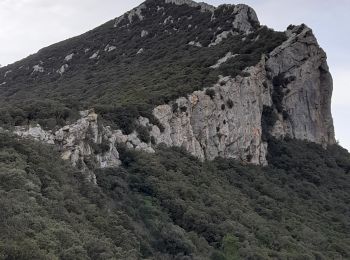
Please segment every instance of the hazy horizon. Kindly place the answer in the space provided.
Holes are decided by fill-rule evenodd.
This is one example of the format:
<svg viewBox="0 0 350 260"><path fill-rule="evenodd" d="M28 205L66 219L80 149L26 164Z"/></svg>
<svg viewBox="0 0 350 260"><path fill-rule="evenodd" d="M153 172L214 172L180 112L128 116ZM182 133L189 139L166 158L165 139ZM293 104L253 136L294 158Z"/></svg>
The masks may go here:
<svg viewBox="0 0 350 260"><path fill-rule="evenodd" d="M0 64L5 65L22 59L44 47L88 31L122 14L144 1L138 0L121 1L107 0L102 3L96 0L87 0L83 2L75 0L64 0L56 2L41 0L19 0L14 2L9 0L0 0L0 21L2 25L0 29ZM350 118L350 90L347 86L347 74L350 70L349 60L350 54L347 44L350 37L350 19L347 13L350 8L350 0L338 0L337 4L324 0L311 0L307 2L300 0L288 0L284 1L272 0L245 0L239 1L254 7L261 23L276 30L284 30L290 24L299 24L304 23L312 28L321 46L327 53L329 66L334 79L334 90L332 108L335 125L336 137L344 148L350 149L350 138L347 134L350 124L347 119ZM206 2L216 6L224 3L237 5L238 1L207 0Z"/></svg>

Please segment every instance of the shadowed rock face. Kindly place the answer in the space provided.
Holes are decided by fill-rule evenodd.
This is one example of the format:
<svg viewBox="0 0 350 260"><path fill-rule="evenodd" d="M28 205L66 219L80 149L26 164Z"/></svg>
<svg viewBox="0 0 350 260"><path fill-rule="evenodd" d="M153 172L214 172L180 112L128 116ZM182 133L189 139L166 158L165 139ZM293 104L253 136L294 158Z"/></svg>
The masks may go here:
<svg viewBox="0 0 350 260"><path fill-rule="evenodd" d="M282 88L283 96L282 105L286 114L285 118L280 114L272 133L274 136L279 137L289 136L293 138L310 141L326 145L335 143L334 129L331 111L331 101L333 86L332 78L328 68L326 54L319 46L315 37L310 28L303 25L287 31L289 38L283 45L277 48L271 53L270 58L267 62L267 67L270 72L270 77L274 78L279 77L283 80L287 78L286 82L275 82L276 87ZM294 79L289 83L288 78Z"/></svg>
<svg viewBox="0 0 350 260"><path fill-rule="evenodd" d="M153 142L142 142L136 131L129 135L124 135L121 130L115 130L97 123L97 115L91 119L91 114L87 114L78 122L65 127L54 133L46 132L39 127L26 129L17 129L17 134L24 136L31 136L39 140L62 145L63 158L68 159L75 165L92 155L97 163L97 167L112 167L120 164L118 151L115 147L117 143L122 143L131 149L154 152L155 145L163 143L168 146L184 147L188 152L202 160L211 160L217 157L234 158L249 163L266 165L267 144L266 135L281 138L289 137L318 143L326 146L335 143L333 123L331 112L332 78L328 69L325 52L320 48L311 29L304 25L289 27L286 32L287 40L267 55L263 55L257 65L247 68L238 77L221 76L216 84L195 92L154 108L153 114L164 128L163 132L147 118L140 117L137 123L149 129ZM221 13L230 12L233 18L230 30L215 36L207 47L197 44L199 48L210 48L221 43L223 39L233 33L232 28L238 29L234 33L242 35L242 42L253 31L259 29L259 22L254 10L245 5L219 6ZM146 2L115 21L114 26L123 26L127 28L134 19L142 23L143 13L150 1ZM216 8L208 5L187 0L165 0L165 4L186 5L198 8L197 12L213 12L212 20L216 20L215 13ZM209 69L216 69L230 60L237 58L239 54L229 52ZM95 150L96 144L101 144L104 139L109 148L102 155ZM87 133L92 133L92 145L85 138ZM148 32L143 31L137 34L147 38ZM162 9L158 6L157 12ZM82 128L80 132L75 130Z"/></svg>

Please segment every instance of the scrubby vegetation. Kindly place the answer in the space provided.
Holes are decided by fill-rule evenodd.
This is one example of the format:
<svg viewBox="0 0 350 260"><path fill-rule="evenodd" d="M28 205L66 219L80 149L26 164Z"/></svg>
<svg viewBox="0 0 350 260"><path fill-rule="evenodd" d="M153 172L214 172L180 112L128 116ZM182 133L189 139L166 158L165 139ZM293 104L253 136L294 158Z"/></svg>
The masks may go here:
<svg viewBox="0 0 350 260"><path fill-rule="evenodd" d="M281 104L288 83L295 79L280 75L272 79L274 87L272 95L274 106L264 107L262 121L264 141L269 143L268 167L243 165L233 160L218 158L211 162L201 162L181 149L159 146L154 154L132 151L118 145L122 167L107 169L94 169L94 161L86 158L84 162L96 176L97 184L89 182L84 174L60 159L56 148L20 139L0 130L0 260L57 259L67 260L80 259L102 260L109 259L229 260L238 259L350 259L350 157L347 151L336 145L325 150L319 145L293 140L277 141L267 134L277 119L277 112L289 117ZM96 112L115 129L122 129L126 135L135 130L142 141L156 144L149 134L149 129L134 121L142 115L163 129L151 113L154 106L165 103L197 90L207 88L206 94L212 98L217 94L210 88L219 76L248 76L243 69L258 63L262 55L267 54L285 40L285 35L254 23L255 32L248 36L236 31L219 45L207 48L219 33L232 29L232 7L222 6L215 11L216 20L212 20L210 13L201 12L196 8L166 4L159 0L149 0L143 12L144 21L136 20L126 28L128 18L121 22L120 27L114 29L112 21L83 35L43 49L39 53L0 70L0 78L6 78L6 84L0 85L0 125L10 128L15 125L38 123L48 129L57 128L77 119L79 110L94 107ZM96 145L88 134L87 138L96 153L102 154L110 149L107 139ZM239 54L216 69L209 68L228 53ZM223 99L222 110L232 109L234 105L232 99ZM187 109L173 102L172 109L174 113L186 113ZM69 64L67 70L61 75L55 71L65 63ZM44 68L45 74L31 69L38 63ZM64 61L64 56L74 53L73 60ZM115 46L113 51L104 51L107 44ZM203 47L188 45L192 41L200 42ZM98 51L99 60L89 58ZM149 33L144 37L140 37L143 30ZM136 55L142 47L145 52ZM164 7L159 13L158 6Z"/></svg>
<svg viewBox="0 0 350 260"><path fill-rule="evenodd" d="M58 153L49 147L23 140L18 140L14 137L6 134L0 134L0 253L0 259L14 259L18 260L41 259L124 259L134 256L139 243L132 227L132 221L128 215L107 205L108 200L99 188L85 180L84 176L60 160Z"/></svg>
<svg viewBox="0 0 350 260"><path fill-rule="evenodd" d="M77 172L59 159L54 148L0 134L0 259L182 259L346 259L350 257L350 237L348 231L350 227L350 155L337 145L326 150L315 144L292 140L269 142L269 167L243 166L233 160L217 159L212 162L200 162L180 149L159 148L155 155L120 149L123 166L116 169L96 170L97 185L88 182L81 173Z"/></svg>
<svg viewBox="0 0 350 260"><path fill-rule="evenodd" d="M113 28L113 20L83 35L54 45L42 50L38 53L5 68L0 68L0 78L2 79L7 71L13 71L7 74L5 85L0 86L0 102L7 108L0 113L7 116L0 118L0 124L11 125L26 124L28 120L43 123L45 127L52 128L66 123L73 119L70 114L76 115L75 111L95 107L102 116L112 124L128 133L136 128L134 120L142 111L150 116L153 107L170 101L199 89L210 87L218 81L218 75L235 76L242 74L242 70L257 63L263 54L267 54L286 39L285 34L263 27L256 26L256 32L247 36L237 31L235 36L231 35L219 45L208 47L209 43L215 40L217 35L226 30L232 30L233 13L223 7L216 11L217 20L211 21L211 13L205 12L183 5L164 4L164 1L151 0L146 2L148 8L141 10L145 20L140 21L134 16L135 21L127 27L121 25L128 22L128 18L117 28ZM223 64L217 69L209 68L229 52L239 55ZM38 64L44 68L44 73L34 72L32 67ZM69 66L62 75L56 71L65 63ZM189 45L192 40L202 43L202 48ZM89 59L95 51L99 51L99 59ZM104 50L108 44L117 48L109 52ZM64 57L74 52L73 58L67 62ZM36 105L26 107L22 106L24 101ZM141 37L142 30L149 32L147 36ZM163 6L164 10L160 13L157 6ZM144 51L141 55L136 54L142 47ZM47 100L42 104L42 100Z"/></svg>

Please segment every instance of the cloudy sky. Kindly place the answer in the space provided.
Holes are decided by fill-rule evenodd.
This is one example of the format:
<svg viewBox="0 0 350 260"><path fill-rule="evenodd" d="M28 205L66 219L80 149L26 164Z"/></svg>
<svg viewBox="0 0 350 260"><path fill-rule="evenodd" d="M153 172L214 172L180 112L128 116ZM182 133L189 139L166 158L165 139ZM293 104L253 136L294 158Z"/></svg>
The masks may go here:
<svg viewBox="0 0 350 260"><path fill-rule="evenodd" d="M58 1L44 0L0 0L0 64L5 65L25 57L50 44L78 35L122 14L141 3L143 0L62 0ZM339 0L335 1L327 0L245 0L238 1L227 0L206 0L206 2L216 6L225 3L229 4L246 3L253 7L258 14L261 23L277 30L283 30L290 24L298 24L305 23L314 30L320 44L327 52L329 65L334 78L333 115L335 120L336 136L342 145L350 150L350 136L347 131L350 130L350 83L347 79L347 73L350 73L350 50L349 46L350 36L350 0Z"/></svg>

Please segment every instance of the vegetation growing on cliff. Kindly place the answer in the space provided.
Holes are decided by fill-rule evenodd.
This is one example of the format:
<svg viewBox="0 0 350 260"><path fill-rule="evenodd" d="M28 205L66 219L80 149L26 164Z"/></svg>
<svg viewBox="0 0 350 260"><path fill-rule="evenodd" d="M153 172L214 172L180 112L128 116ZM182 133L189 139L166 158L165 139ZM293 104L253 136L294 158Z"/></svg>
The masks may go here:
<svg viewBox="0 0 350 260"><path fill-rule="evenodd" d="M130 26L114 28L111 21L81 36L48 47L31 56L8 67L0 68L0 80L10 70L5 79L7 84L0 86L0 100L3 105L1 111L0 124L18 125L33 121L42 123L45 127L52 128L56 125L60 126L75 119L76 111L96 107L102 116L116 126L128 132L135 127L133 121L140 113L120 113L125 107L129 111L134 107L138 111L144 111L149 115L154 106L168 102L197 90L212 86L218 79L218 75L237 76L247 67L258 64L263 54L267 54L282 43L286 38L285 34L263 27L255 26L256 32L247 35L235 30L218 45L208 47L209 43L215 40L221 32L233 30L231 21L235 16L223 8L216 10L217 20L211 21L211 12L201 12L196 8L185 5L178 6L152 0L147 2L148 8L141 10L144 17L142 21L136 19ZM229 52L239 54L216 69L209 68ZM38 64L43 67L45 73L34 72L32 67ZM64 63L69 66L61 76L57 71ZM192 41L202 42L203 47L188 45ZM71 60L65 61L64 56L75 53ZM90 57L98 51L98 60ZM145 37L140 36L142 31L149 32ZM107 46L115 46L114 50L109 52ZM24 101L36 106L23 106ZM158 11L158 6L164 6L162 13ZM142 48L145 51L137 56L137 52ZM43 99L48 104L56 104L47 106L42 103ZM38 109L42 113L35 113ZM62 109L65 116L61 116Z"/></svg>

